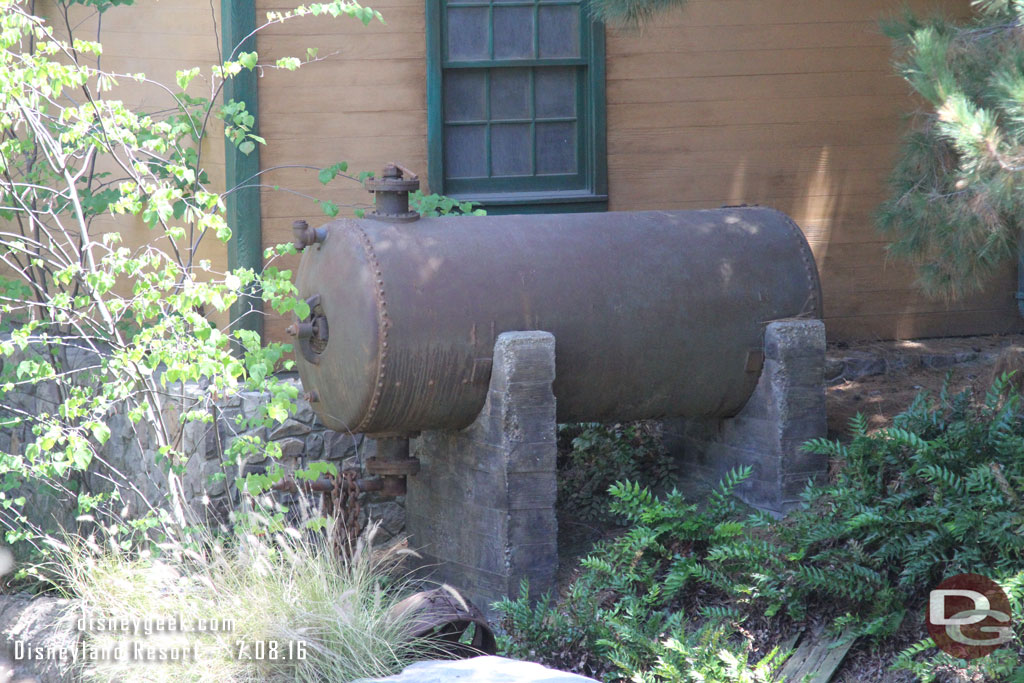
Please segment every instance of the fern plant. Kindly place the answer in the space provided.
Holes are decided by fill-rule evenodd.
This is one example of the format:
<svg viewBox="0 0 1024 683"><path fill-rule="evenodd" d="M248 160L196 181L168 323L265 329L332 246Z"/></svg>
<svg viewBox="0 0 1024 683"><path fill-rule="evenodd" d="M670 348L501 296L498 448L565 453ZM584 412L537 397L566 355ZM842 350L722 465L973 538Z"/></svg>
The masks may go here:
<svg viewBox="0 0 1024 683"><path fill-rule="evenodd" d="M1019 621L1015 640L973 667L936 653L928 640L907 648L905 633L925 633L923 618L928 592L946 576L974 572L1002 581L1019 615L1024 599L1024 405L1004 375L977 404L966 394L919 395L890 428L870 433L864 417L854 418L848 443L819 439L804 447L833 459L841 466L834 482L826 486L807 485L802 507L780 521L747 509L731 494L751 470L733 470L703 502L688 501L675 490L661 498L638 482L617 482L609 488L611 511L631 525L619 538L599 544L581 563L581 571L566 600L531 611L524 599L497 605L509 621L510 643L533 643L541 660L557 651L563 665L587 652L587 674L602 673L610 680L658 681L703 676L708 680L744 680L759 668L746 664L752 651L739 624L753 616L801 621L810 614L831 619L834 628L893 651L893 664L928 681L935 667L953 667L1001 681L1024 675L1016 663L1023 653ZM715 663L697 656L691 648L706 638L731 643L725 650L744 664L732 679L719 674ZM771 643L757 643L758 652L768 652ZM540 632L543 643L529 629Z"/></svg>

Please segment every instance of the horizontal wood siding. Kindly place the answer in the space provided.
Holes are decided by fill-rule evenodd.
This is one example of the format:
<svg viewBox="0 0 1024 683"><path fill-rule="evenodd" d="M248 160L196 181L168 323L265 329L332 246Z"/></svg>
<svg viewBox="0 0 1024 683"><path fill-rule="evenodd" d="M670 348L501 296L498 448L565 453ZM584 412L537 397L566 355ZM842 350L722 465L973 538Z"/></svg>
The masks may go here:
<svg viewBox="0 0 1024 683"><path fill-rule="evenodd" d="M113 90L104 94L107 99L121 100L137 111L152 112L166 111L175 104L170 94L156 83L174 85L176 71L198 66L208 75L210 66L218 62L219 24L219 3L206 0L175 0L114 7L104 13L98 36L103 48L100 66L107 72L131 74L143 73L152 83L139 83L130 78L120 78ZM121 231L123 245L134 249L151 244L161 248L167 243L139 219L129 216L102 216L93 221L92 232L94 237L104 232ZM208 173L213 191L224 191L224 149L223 126L214 118L203 151L202 163ZM72 6L71 22L77 37L87 40L97 40L97 14L86 6ZM227 246L208 234L200 244L198 259L208 260L216 273L227 269ZM39 0L35 6L35 12L49 21L59 37L67 35L62 15L53 0ZM198 77L190 84L189 93L195 96L211 97L208 78ZM117 167L100 156L96 170L112 172L107 182L123 175ZM217 324L227 323L227 316L219 315L215 317Z"/></svg>
<svg viewBox="0 0 1024 683"><path fill-rule="evenodd" d="M904 126L904 114L914 106L903 81L892 75L890 42L879 31L878 18L899 10L903 0L691 0L684 9L660 16L641 31L607 30L607 100L609 189L611 210L686 209L745 203L771 205L792 215L808 236L822 273L827 329L831 339L918 337L985 333L1020 329L1014 298L1014 270L1010 268L984 293L953 304L925 299L913 286L912 268L886 259L885 243L871 223ZM424 0L386 0L370 3L388 22L365 27L353 19L305 18L270 28L257 39L261 64L316 47L324 60L291 73L266 68L260 81L261 131L269 142L262 152L265 184L295 191L263 191L264 244L291 240L290 222L301 217L317 224L327 220L309 197L336 202L345 216L369 198L357 184L341 179L324 188L313 171L289 165L325 166L346 159L354 172L377 169L387 161L398 161L419 172L427 185ZM970 0L911 0L912 8L967 16ZM278 0L257 0L258 21L269 10L288 9ZM280 338L285 320L270 320L270 338ZM169 23L158 30L174 32L180 27Z"/></svg>
<svg viewBox="0 0 1024 683"><path fill-rule="evenodd" d="M815 253L823 284L826 327L830 339L880 339L975 334L1021 329L1014 298L1015 270L1008 267L987 291L952 304L927 299L913 287L914 271L906 264L886 259L885 242L873 227L872 214L884 196L884 183L893 163L906 112L915 106L903 81L892 75L890 42L879 31L877 19L900 10L900 0L691 0L684 9L662 16L640 31L609 29L607 50L608 162L612 210L685 209L744 203L771 205L791 215L804 230ZM913 0L913 9L966 17L968 0Z"/></svg>
<svg viewBox="0 0 1024 683"><path fill-rule="evenodd" d="M104 71L130 74L143 73L151 83L139 83L130 78L119 78L115 88L103 96L109 99L119 99L138 111L163 112L175 104L169 93L157 84L169 84L174 88L176 71L198 66L208 75L210 66L218 62L218 43L219 2L212 5L208 0L175 0L175 2L145 2L134 5L113 7L104 13L98 35L103 47L101 66ZM213 190L224 191L224 144L221 124L214 119L203 152L203 165L210 176ZM156 235L141 222L120 218L115 222L107 221L106 228L122 230L126 246L137 246L150 242ZM73 6L71 15L76 37L88 40L97 39L97 13L83 6ZM36 3L35 11L48 19L59 36L66 36L62 15L53 0L43 0ZM215 269L222 270L226 267L226 247L213 239L204 240L202 258L210 259ZM190 85L189 93L198 97L211 95L209 81L200 76Z"/></svg>

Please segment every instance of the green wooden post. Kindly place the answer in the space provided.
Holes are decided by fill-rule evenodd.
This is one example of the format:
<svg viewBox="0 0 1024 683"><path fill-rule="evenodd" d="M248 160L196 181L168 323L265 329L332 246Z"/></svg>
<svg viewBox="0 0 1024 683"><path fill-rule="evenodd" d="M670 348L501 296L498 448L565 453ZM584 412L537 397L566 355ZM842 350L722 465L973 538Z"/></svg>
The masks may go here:
<svg viewBox="0 0 1024 683"><path fill-rule="evenodd" d="M261 273L263 265L260 196L259 187L250 187L230 193L226 199L227 220L233 234L228 244L228 269L249 268ZM255 37L249 36L256 28L254 0L221 0L223 60L228 61L242 51L250 52L255 50ZM259 144L250 154L243 154L236 146L225 140L226 188L257 182L256 175L260 169ZM224 84L223 99L244 102L247 110L255 119L252 132L258 135L257 76L255 70L243 70ZM253 330L263 335L263 303L261 297L248 295L240 298L230 312L237 328Z"/></svg>

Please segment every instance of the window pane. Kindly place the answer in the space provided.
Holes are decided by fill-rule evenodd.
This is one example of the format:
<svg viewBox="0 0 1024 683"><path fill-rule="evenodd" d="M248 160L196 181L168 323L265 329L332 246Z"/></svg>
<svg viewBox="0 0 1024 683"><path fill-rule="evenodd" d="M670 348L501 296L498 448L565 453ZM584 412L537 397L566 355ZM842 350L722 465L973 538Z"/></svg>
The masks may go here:
<svg viewBox="0 0 1024 683"><path fill-rule="evenodd" d="M535 78L536 118L572 117L576 116L576 69L571 67L536 68Z"/></svg>
<svg viewBox="0 0 1024 683"><path fill-rule="evenodd" d="M483 177L487 176L486 163L485 132L487 127L483 125L470 125L466 126L445 126L445 175L449 178Z"/></svg>
<svg viewBox="0 0 1024 683"><path fill-rule="evenodd" d="M580 56L579 41L579 7L573 5L567 6L559 5L557 6L540 6L539 11L539 57L544 58L571 58Z"/></svg>
<svg viewBox="0 0 1024 683"><path fill-rule="evenodd" d="M486 118L484 97L485 89L484 71L454 69L446 72L444 82L444 106L445 114L444 118L446 122L455 121L482 120Z"/></svg>
<svg viewBox="0 0 1024 683"><path fill-rule="evenodd" d="M529 124L500 124L491 126L491 137L492 176L503 176L529 175L531 171L530 153L531 145Z"/></svg>
<svg viewBox="0 0 1024 683"><path fill-rule="evenodd" d="M448 58L454 60L489 59L488 42L488 8L474 7L472 8L449 8L447 13L448 21Z"/></svg>
<svg viewBox="0 0 1024 683"><path fill-rule="evenodd" d="M537 174L576 173L576 123L536 123L536 134Z"/></svg>
<svg viewBox="0 0 1024 683"><path fill-rule="evenodd" d="M534 57L533 38L533 7L495 7L493 11L494 31L494 58L499 59L530 58Z"/></svg>
<svg viewBox="0 0 1024 683"><path fill-rule="evenodd" d="M491 69L490 102L490 120L515 119L524 119L530 117L529 88L529 69Z"/></svg>

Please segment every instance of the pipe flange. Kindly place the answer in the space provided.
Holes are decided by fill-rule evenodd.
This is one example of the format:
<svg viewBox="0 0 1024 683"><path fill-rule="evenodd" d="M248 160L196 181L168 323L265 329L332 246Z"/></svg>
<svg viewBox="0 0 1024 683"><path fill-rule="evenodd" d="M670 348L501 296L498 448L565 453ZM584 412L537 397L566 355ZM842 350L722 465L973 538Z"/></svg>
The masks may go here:
<svg viewBox="0 0 1024 683"><path fill-rule="evenodd" d="M420 469L420 463L418 459L410 457L408 458L394 459L375 457L369 457L365 463L365 468L368 473L381 476L411 476L417 474Z"/></svg>
<svg viewBox="0 0 1024 683"><path fill-rule="evenodd" d="M375 195L375 210L366 214L367 218L388 222L402 223L416 221L419 217L419 212L409 210L408 194L420 189L419 177L410 170L392 162L385 166L379 178L370 178L364 181L364 188Z"/></svg>
<svg viewBox="0 0 1024 683"><path fill-rule="evenodd" d="M320 361L320 356L326 348L329 338L329 329L326 317L321 306L321 298L319 294L315 294L305 300L310 310L308 317L304 320L297 319L284 330L288 335L296 338L303 358L314 365L318 365Z"/></svg>

